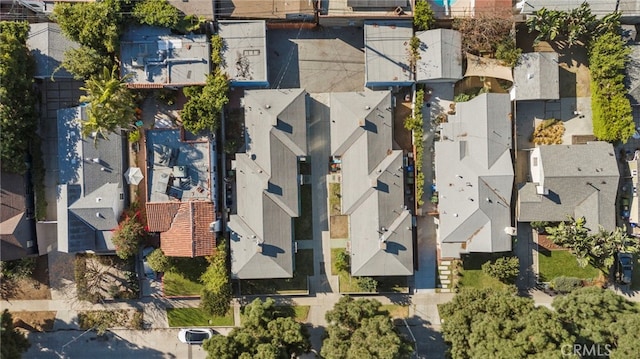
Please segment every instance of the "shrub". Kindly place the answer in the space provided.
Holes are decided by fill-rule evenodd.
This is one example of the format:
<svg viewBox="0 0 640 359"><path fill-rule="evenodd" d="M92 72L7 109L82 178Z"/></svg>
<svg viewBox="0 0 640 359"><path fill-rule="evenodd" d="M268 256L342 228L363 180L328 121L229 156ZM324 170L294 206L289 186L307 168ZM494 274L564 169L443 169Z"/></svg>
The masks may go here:
<svg viewBox="0 0 640 359"><path fill-rule="evenodd" d="M415 4L414 13L413 23L415 28L419 31L426 30L430 29L435 23L435 16L434 12L431 8L430 4L425 0L417 0Z"/></svg>
<svg viewBox="0 0 640 359"><path fill-rule="evenodd" d="M224 49L224 41L221 36L216 34L211 37L211 55L212 63L216 66L223 65L223 61L222 52Z"/></svg>
<svg viewBox="0 0 640 359"><path fill-rule="evenodd" d="M350 265L350 257L349 255L346 251L342 250L338 252L337 251L335 266L338 271L349 271Z"/></svg>
<svg viewBox="0 0 640 359"><path fill-rule="evenodd" d="M136 143L140 140L141 136L141 134L139 128L128 133L128 139L129 143Z"/></svg>
<svg viewBox="0 0 640 359"><path fill-rule="evenodd" d="M553 279L550 283L551 288L561 293L568 293L583 286L581 278L572 277L568 277L560 276L562 277L557 277Z"/></svg>
<svg viewBox="0 0 640 359"><path fill-rule="evenodd" d="M516 257L502 257L492 262L487 262L482 265L482 271L486 274L490 276L499 280L504 283L514 283L517 278L519 274L519 259Z"/></svg>
<svg viewBox="0 0 640 359"><path fill-rule="evenodd" d="M357 284L360 289L365 292L376 292L377 290L378 285L378 281L370 277L358 277L357 280Z"/></svg>
<svg viewBox="0 0 640 359"><path fill-rule="evenodd" d="M507 36L497 45L495 55L496 59L503 61L507 66L514 67L517 65L519 60L522 53L522 49L518 48L515 41L511 36Z"/></svg>
<svg viewBox="0 0 640 359"><path fill-rule="evenodd" d="M146 232L143 225L140 221L139 214L133 216L127 217L119 223L119 227L114 230L113 234L112 241L116 248L116 253L121 259L126 259L136 254L142 242L146 236Z"/></svg>
<svg viewBox="0 0 640 359"><path fill-rule="evenodd" d="M545 145L562 144L562 136L564 135L565 129L564 125L561 121L554 119L546 119L539 124L532 135L531 140L534 144L539 145Z"/></svg>
<svg viewBox="0 0 640 359"><path fill-rule="evenodd" d="M171 266L170 258L166 256L160 248L157 248L146 257L148 265L152 269L156 272L164 272L169 270Z"/></svg>
<svg viewBox="0 0 640 359"><path fill-rule="evenodd" d="M531 227L540 233L542 233L545 231L546 227L550 225L550 222L544 221L534 221L530 223Z"/></svg>
<svg viewBox="0 0 640 359"><path fill-rule="evenodd" d="M473 97L472 95L465 93L460 93L454 96L454 102L465 102L470 101Z"/></svg>
<svg viewBox="0 0 640 359"><path fill-rule="evenodd" d="M36 263L36 258L23 258L17 260L1 262L2 274L5 278L12 279L20 279L27 278L31 277L35 269Z"/></svg>

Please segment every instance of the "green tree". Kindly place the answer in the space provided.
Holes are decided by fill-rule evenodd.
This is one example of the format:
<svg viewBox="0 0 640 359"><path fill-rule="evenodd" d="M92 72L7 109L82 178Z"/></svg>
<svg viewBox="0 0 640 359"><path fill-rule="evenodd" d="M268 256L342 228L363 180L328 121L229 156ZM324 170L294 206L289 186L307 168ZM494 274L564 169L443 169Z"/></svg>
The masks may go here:
<svg viewBox="0 0 640 359"><path fill-rule="evenodd" d="M434 12L431 8L430 4L425 0L417 0L415 4L414 13L413 24L417 31L428 30L432 28L435 23L435 16Z"/></svg>
<svg viewBox="0 0 640 359"><path fill-rule="evenodd" d="M575 256L580 267L585 267L589 262L589 254L592 244L588 234L589 234L589 230L586 226L586 221L584 217L582 217L575 219L570 217L568 222L560 222L556 227L547 227L546 230L549 239L553 241L553 243L561 246L570 249Z"/></svg>
<svg viewBox="0 0 640 359"><path fill-rule="evenodd" d="M26 41L29 31L29 24L24 22L1 21L0 26L0 145L2 169L17 173L23 173L26 169L24 159L37 128L37 117L34 106L36 102L33 90L33 77L35 69L35 64L26 45Z"/></svg>
<svg viewBox="0 0 640 359"><path fill-rule="evenodd" d="M223 316L229 311L232 294L229 278L229 272L226 259L227 259L226 243L221 241L215 254L207 258L209 262L207 269L201 276L201 280L204 285L201 301L201 308L211 315Z"/></svg>
<svg viewBox="0 0 640 359"><path fill-rule="evenodd" d="M621 337L625 335L626 331L618 329L620 321L627 317L640 315L640 311L632 302L610 290L603 289L596 287L586 287L572 291L566 295L556 297L552 304L560 319L568 330L576 336L576 342L586 344L593 343L602 344L616 344L616 333ZM636 327L635 338L640 328Z"/></svg>
<svg viewBox="0 0 640 359"><path fill-rule="evenodd" d="M500 290L488 289L464 289L450 301L440 306L440 315L444 322L442 328L445 341L449 344L449 355L455 359L482 358L561 358L561 347L573 344L573 338L560 322L556 314L544 307L535 307L533 299L518 297L513 289Z"/></svg>
<svg viewBox="0 0 640 359"><path fill-rule="evenodd" d="M321 352L322 357L327 359L376 358L408 358L413 350L409 342L396 331L387 313L380 310L381 304L377 300L369 299L355 299L344 295L325 316L328 323L327 336L324 340Z"/></svg>
<svg viewBox="0 0 640 359"><path fill-rule="evenodd" d="M212 62L215 66L224 65L224 60L222 54L225 48L224 39L220 35L216 34L211 37L211 56Z"/></svg>
<svg viewBox="0 0 640 359"><path fill-rule="evenodd" d="M501 257L492 262L487 262L482 265L482 271L488 275L501 281L505 283L514 283L517 278L519 274L519 261L518 257Z"/></svg>
<svg viewBox="0 0 640 359"><path fill-rule="evenodd" d="M156 249L147 256L147 262L150 268L157 272L163 272L168 271L171 267L171 263L169 257L166 256L160 248Z"/></svg>
<svg viewBox="0 0 640 359"><path fill-rule="evenodd" d="M176 27L180 20L180 11L165 0L145 0L137 3L133 8L133 16L140 24L144 24L152 26L156 26L172 28Z"/></svg>
<svg viewBox="0 0 640 359"><path fill-rule="evenodd" d="M611 354L611 359L623 359L635 357L640 351L640 340L638 340L638 333L640 333L640 314L636 313L627 315L619 319L618 322L611 325L611 333L613 336L613 341L615 348Z"/></svg>
<svg viewBox="0 0 640 359"><path fill-rule="evenodd" d="M73 3L56 3L53 10L53 17L60 26L63 32L66 36L82 45L90 47L102 54L116 54L122 29L123 18L121 11L121 0L104 0L104 1Z"/></svg>
<svg viewBox="0 0 640 359"><path fill-rule="evenodd" d="M349 271L350 265L350 255L344 250L339 250L336 255L335 266L337 271Z"/></svg>
<svg viewBox="0 0 640 359"><path fill-rule="evenodd" d="M142 223L140 221L137 214L136 216L128 216L124 218L113 232L112 241L116 248L116 253L120 258L125 259L129 258L137 253L142 242L147 234Z"/></svg>
<svg viewBox="0 0 640 359"><path fill-rule="evenodd" d="M73 75L76 80L84 80L93 75L99 75L103 68L113 68L113 62L110 57L100 53L96 50L87 46L80 46L79 48L67 50L64 54L64 58L61 67L63 67Z"/></svg>
<svg viewBox="0 0 640 359"><path fill-rule="evenodd" d="M520 57L522 53L522 49L518 48L516 44L515 38L511 36L506 36L502 41L497 44L496 49L495 55L496 59L503 61L506 65L513 68L519 63Z"/></svg>
<svg viewBox="0 0 640 359"><path fill-rule="evenodd" d="M195 134L205 131L215 132L219 125L219 116L223 108L229 101L227 94L229 87L229 82L226 75L221 70L217 69L213 75L208 75L206 85L202 87L193 86L184 88L184 93L188 99L181 113L182 122L185 129Z"/></svg>
<svg viewBox="0 0 640 359"><path fill-rule="evenodd" d="M257 298L243 309L241 327L234 328L228 336L215 336L204 343L204 347L210 359L261 358L290 358L294 355L299 355L311 349L306 328L291 317L282 317L272 298L268 298L265 302Z"/></svg>
<svg viewBox="0 0 640 359"><path fill-rule="evenodd" d="M90 103L88 114L88 120L82 124L82 132L85 137L93 132L97 132L104 136L110 132L114 133L120 128L128 128L135 119L135 103L133 94L126 86L127 77L120 79L115 66L110 72L108 68L103 68L102 73L89 78L82 89L86 92L86 95L81 97L79 101ZM95 136L96 142L99 136Z"/></svg>
<svg viewBox="0 0 640 359"><path fill-rule="evenodd" d="M26 352L31 345L26 337L15 329L13 325L13 318L7 308L2 313L0 331L0 350L2 359L17 359L21 358L23 352Z"/></svg>

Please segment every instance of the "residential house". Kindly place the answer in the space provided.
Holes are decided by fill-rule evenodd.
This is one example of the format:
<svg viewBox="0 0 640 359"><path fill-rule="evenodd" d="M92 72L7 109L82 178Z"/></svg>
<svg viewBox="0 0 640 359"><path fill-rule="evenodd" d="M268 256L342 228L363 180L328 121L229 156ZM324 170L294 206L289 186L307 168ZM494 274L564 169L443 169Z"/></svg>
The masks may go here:
<svg viewBox="0 0 640 359"><path fill-rule="evenodd" d="M232 214L228 226L230 231L231 269L232 277L237 279L288 278L292 277L295 268L293 218L300 216L300 188L299 161L307 154L306 91L302 89L289 89L285 90L246 90L244 96L246 153L236 153L235 167L237 200L237 214Z"/></svg>
<svg viewBox="0 0 640 359"><path fill-rule="evenodd" d="M446 121L440 125L440 141L435 143L435 169L438 196L437 239L440 258L460 258L460 254L476 252L490 253L511 251L512 244L511 202L514 174L511 158L511 149L512 137L510 116L511 108L509 94L484 93L467 102L456 103L455 114L449 115Z"/></svg>
<svg viewBox="0 0 640 359"><path fill-rule="evenodd" d="M116 228L127 202L128 192L124 187L123 170L127 168L125 141L121 135L112 133L104 137L97 132L84 139L81 133L81 121L87 120L87 106L58 110L58 157L59 179L57 205L57 251L69 253L81 252L112 253L115 249L112 239L112 230Z"/></svg>
<svg viewBox="0 0 640 359"><path fill-rule="evenodd" d="M265 88L269 86L267 74L266 31L266 24L264 20L220 20L218 23L218 34L223 40L224 46L222 52L223 62L221 66L222 70L228 74L232 87L260 87Z"/></svg>
<svg viewBox="0 0 640 359"><path fill-rule="evenodd" d="M447 29L437 29L418 32L415 34L420 41L420 46L418 50L419 56L416 62L416 81L419 83L452 82L454 83L462 78L462 54L461 35L458 31Z"/></svg>
<svg viewBox="0 0 640 359"><path fill-rule="evenodd" d="M36 244L35 228L33 208L28 211L26 206L25 197L26 184L22 175L6 173L0 173L0 238L1 243L0 252L0 260L4 261L8 261L22 258L28 255L38 253L38 248Z"/></svg>
<svg viewBox="0 0 640 359"><path fill-rule="evenodd" d="M355 276L408 276L413 274L414 264L413 235L413 216L405 204L403 154L402 150L393 150L393 107L391 91L367 92L331 93L329 98L331 126L331 155L340 162L341 192L341 212L349 217L349 244L351 259L351 274Z"/></svg>
<svg viewBox="0 0 640 359"><path fill-rule="evenodd" d="M146 212L149 231L160 233L160 247L167 256L186 257L204 256L214 254L216 247L216 232L221 231L216 211L217 195L217 172L216 163L217 153L214 141L207 137L188 140L184 131L173 129L146 130L147 166L146 170L147 192Z"/></svg>
<svg viewBox="0 0 640 359"><path fill-rule="evenodd" d="M600 225L606 230L613 230L616 226L616 209L615 204L620 176L613 145L605 142L587 142L586 144L572 145L545 145L534 148L531 152L529 161L531 180L523 185L518 191L517 214L518 221L523 222L543 221L552 222L566 221L569 216L576 218L584 216L590 230L597 230Z"/></svg>
<svg viewBox="0 0 640 359"><path fill-rule="evenodd" d="M167 28L142 26L128 28L120 40L121 75L131 88L151 88L178 87L196 85L205 85L206 77L210 72L210 45L206 35L189 34L185 35L175 35Z"/></svg>
<svg viewBox="0 0 640 359"><path fill-rule="evenodd" d="M526 100L556 100L560 98L559 93L559 65L558 54L554 52L534 52L522 54L518 63L514 70L514 86L512 90L517 101Z"/></svg>
<svg viewBox="0 0 640 359"><path fill-rule="evenodd" d="M332 0L328 1L318 1L319 23L323 26L363 26L365 21L373 19L381 20L385 19L392 20L404 19L405 20L411 20L412 16L412 1L406 0Z"/></svg>
<svg viewBox="0 0 640 359"><path fill-rule="evenodd" d="M251 19L290 20L297 20L308 21L313 20L315 13L315 4L318 0L277 0L267 1L245 0L217 0L215 3L215 10L216 18Z"/></svg>
<svg viewBox="0 0 640 359"><path fill-rule="evenodd" d="M403 20L387 20L381 21L373 20L365 22L364 28L365 50L365 86L369 88L382 88L386 89L391 86L411 86L414 81L410 61L410 50L409 43L413 35L413 26L411 21Z"/></svg>

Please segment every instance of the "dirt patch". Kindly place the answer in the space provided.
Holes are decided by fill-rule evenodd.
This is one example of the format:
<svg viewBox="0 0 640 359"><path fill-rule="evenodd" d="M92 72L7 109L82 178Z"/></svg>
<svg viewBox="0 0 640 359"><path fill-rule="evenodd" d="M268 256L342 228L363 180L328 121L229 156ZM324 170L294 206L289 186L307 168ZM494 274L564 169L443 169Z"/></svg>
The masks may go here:
<svg viewBox="0 0 640 359"><path fill-rule="evenodd" d="M342 215L337 216L330 216L330 238L335 239L341 239L348 238L348 216Z"/></svg>
<svg viewBox="0 0 640 359"><path fill-rule="evenodd" d="M3 299L24 300L42 300L51 299L49 283L48 260L47 254L36 258L36 264L32 276L28 278L16 279L3 279L1 294Z"/></svg>
<svg viewBox="0 0 640 359"><path fill-rule="evenodd" d="M20 328L33 332L52 331L54 325L56 313L55 311L34 311L32 312L20 311L11 313L14 321L14 326Z"/></svg>
<svg viewBox="0 0 640 359"><path fill-rule="evenodd" d="M77 295L79 300L85 300L95 303L105 300L124 299L134 299L138 298L139 292L139 288L133 260L125 261L115 256L98 256L90 254L77 254L74 264L75 268Z"/></svg>

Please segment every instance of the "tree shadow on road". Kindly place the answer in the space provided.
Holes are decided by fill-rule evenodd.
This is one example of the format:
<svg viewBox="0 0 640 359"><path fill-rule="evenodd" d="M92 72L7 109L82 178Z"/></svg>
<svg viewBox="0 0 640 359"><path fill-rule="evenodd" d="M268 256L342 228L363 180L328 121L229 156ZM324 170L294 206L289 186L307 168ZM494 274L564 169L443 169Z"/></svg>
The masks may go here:
<svg viewBox="0 0 640 359"><path fill-rule="evenodd" d="M399 331L411 341L415 343L416 354L415 358L440 358L444 359L447 346L439 329L439 324L436 326L430 322L415 315L405 320L396 320L395 323Z"/></svg>

